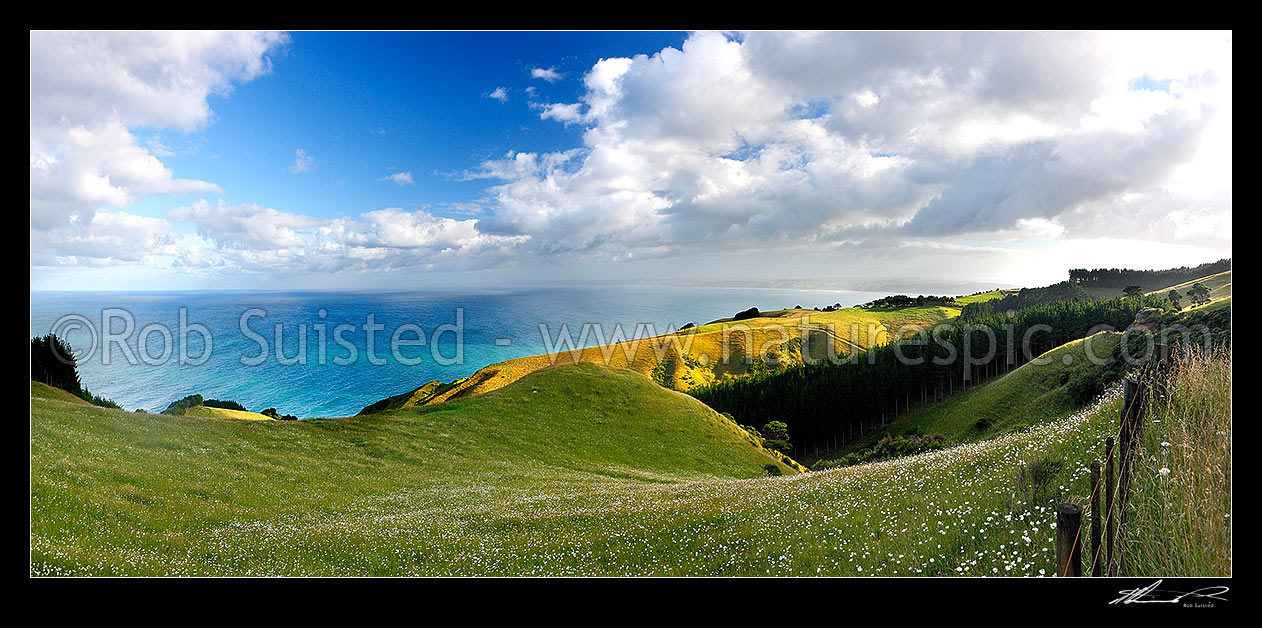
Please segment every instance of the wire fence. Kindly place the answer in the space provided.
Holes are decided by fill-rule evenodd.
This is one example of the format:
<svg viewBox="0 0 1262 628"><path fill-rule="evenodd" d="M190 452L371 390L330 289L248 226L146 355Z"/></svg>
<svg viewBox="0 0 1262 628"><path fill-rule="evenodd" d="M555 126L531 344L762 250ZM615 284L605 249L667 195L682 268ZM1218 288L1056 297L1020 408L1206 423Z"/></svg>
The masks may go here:
<svg viewBox="0 0 1262 628"><path fill-rule="evenodd" d="M1056 510L1056 576L1078 577L1085 574L1096 577L1120 575L1122 568L1122 555L1118 548L1124 535L1133 466L1143 438L1149 401L1169 377L1169 371L1173 364L1164 351L1160 351L1156 359L1149 362L1134 376L1123 379L1123 402L1117 431L1105 440L1103 465L1099 460L1092 460L1088 518L1084 520L1084 505L1069 502L1058 504ZM1091 546L1084 570L1083 557L1084 533L1089 533Z"/></svg>

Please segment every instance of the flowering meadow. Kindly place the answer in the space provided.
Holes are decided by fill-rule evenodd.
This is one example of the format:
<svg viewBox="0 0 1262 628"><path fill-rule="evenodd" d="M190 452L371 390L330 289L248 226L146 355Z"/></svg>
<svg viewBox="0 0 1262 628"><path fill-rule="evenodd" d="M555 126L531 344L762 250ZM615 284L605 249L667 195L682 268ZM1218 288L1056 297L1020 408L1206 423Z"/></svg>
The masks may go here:
<svg viewBox="0 0 1262 628"><path fill-rule="evenodd" d="M567 389L576 382L540 372L500 391L428 412L408 411L354 419L264 423L136 415L50 400L33 399L31 575L510 575L1047 576L1054 574L1054 504L1089 495L1089 464L1116 428L1121 398L1112 391L1085 411L1008 435L905 458L820 472L756 478L761 452L726 440L717 415L682 394L640 387L639 379L609 382L608 368L591 366L582 390ZM618 440L561 435L578 421L605 421L597 396L656 417L665 411L712 429L671 432L659 422L619 426ZM496 403L483 420L510 426L528 422L507 412L573 395L592 395L591 402L550 406L545 421L567 425L561 434L533 424L488 435L488 424L462 420ZM623 440L640 458L601 454ZM1020 480L1033 468L1045 469L1035 490ZM692 455L724 459L722 464L695 464ZM689 451L678 460L657 449Z"/></svg>

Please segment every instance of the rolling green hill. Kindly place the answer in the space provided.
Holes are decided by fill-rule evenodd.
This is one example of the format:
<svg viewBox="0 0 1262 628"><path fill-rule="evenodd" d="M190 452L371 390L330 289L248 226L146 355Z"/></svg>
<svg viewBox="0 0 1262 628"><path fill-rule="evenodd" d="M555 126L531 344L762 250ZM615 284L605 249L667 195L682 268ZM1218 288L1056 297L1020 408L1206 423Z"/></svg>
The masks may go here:
<svg viewBox="0 0 1262 628"><path fill-rule="evenodd" d="M1081 493L1078 470L1112 423L1109 410L992 441L900 460L790 477L747 479L761 474L762 454L730 437L728 427L716 422L677 422L638 431L619 425L571 439L571 427L592 428L599 415L586 410L569 412L538 443L523 442L538 424L515 425L502 410L550 407L547 395L578 392L531 381L535 376L467 403L348 419L287 422L213 421L191 417L136 415L37 398L33 409L31 554L33 575L420 575L453 574L528 575L1046 575L1052 572L1051 499L1013 505L1011 475L1032 453L1045 451L1073 462L1055 481ZM662 445L689 434L696 440L693 449L681 455ZM576 378L590 395L608 392L587 387L602 376ZM719 454L702 460L700 451Z"/></svg>
<svg viewBox="0 0 1262 628"><path fill-rule="evenodd" d="M501 389L475 398L354 418L295 421L218 421L195 417L126 413L48 397L32 398L31 487L31 575L1051 575L1054 561L1053 503L1087 493L1086 465L1116 428L1119 399L1108 395L1095 407L1018 432L916 456L822 472L768 478L762 466L775 463L732 425L697 402L628 371L583 364L539 371ZM1043 495L1021 491L1020 470L1044 458L1062 462ZM1221 380L1177 390L1172 398L1195 409L1223 396ZM1215 443L1186 442L1197 451L1222 451L1231 434L1220 427L1192 435ZM1216 555L1189 568L1178 575L1213 575L1225 569ZM1012 402L1010 395L999 394L971 405L987 412ZM1201 526L1200 533L1221 539L1221 529ZM1179 431L1165 437L1183 446Z"/></svg>

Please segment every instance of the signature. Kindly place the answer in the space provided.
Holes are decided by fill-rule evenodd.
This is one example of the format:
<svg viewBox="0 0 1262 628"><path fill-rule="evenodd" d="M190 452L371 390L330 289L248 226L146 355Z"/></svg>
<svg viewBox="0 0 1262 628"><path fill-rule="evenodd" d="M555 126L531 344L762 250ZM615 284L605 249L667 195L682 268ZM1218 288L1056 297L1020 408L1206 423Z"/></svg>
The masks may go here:
<svg viewBox="0 0 1262 628"><path fill-rule="evenodd" d="M1146 587L1119 591L1120 597L1110 602L1110 604L1157 603L1180 603L1186 598L1203 598L1209 600L1227 601L1227 599L1219 596L1230 589L1225 586L1214 586L1206 587L1189 592L1157 589L1163 581L1158 580L1152 584Z"/></svg>

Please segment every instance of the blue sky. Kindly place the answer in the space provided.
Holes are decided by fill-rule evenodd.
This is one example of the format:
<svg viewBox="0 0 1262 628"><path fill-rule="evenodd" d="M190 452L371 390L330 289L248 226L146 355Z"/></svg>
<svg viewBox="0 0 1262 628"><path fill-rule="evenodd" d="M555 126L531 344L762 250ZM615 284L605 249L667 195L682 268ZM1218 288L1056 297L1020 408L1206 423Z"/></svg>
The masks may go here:
<svg viewBox="0 0 1262 628"><path fill-rule="evenodd" d="M1169 267L1231 255L1231 33L819 33L767 32L105 33L31 32L31 282L34 289L340 288L504 285L535 281L739 282L822 287L1051 283L1075 266Z"/></svg>
<svg viewBox="0 0 1262 628"><path fill-rule="evenodd" d="M279 209L333 218L390 206L413 208L466 202L478 195L485 183L460 179L459 173L511 151L546 151L580 143L582 128L542 120L527 102L577 100L582 74L602 56L625 56L682 44L687 33L351 33L299 32L272 58L273 72L235 88L230 95L209 97L216 118L200 133L145 129L177 152L164 161L184 178L233 182L229 196ZM299 147L313 159L311 171L295 176L289 172ZM553 69L572 78L554 83L530 77L532 68ZM406 187L377 180L399 172L411 172L414 184ZM155 202L144 208L146 215L161 216L172 206L170 198ZM507 87L507 102L487 97L497 87Z"/></svg>

